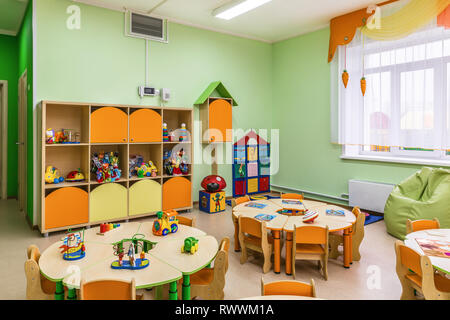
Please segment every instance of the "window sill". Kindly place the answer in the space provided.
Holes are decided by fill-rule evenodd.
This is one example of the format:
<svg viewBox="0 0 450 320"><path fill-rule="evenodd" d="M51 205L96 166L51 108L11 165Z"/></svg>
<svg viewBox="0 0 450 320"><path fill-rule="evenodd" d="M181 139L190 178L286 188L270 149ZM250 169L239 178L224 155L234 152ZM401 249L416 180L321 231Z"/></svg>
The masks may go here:
<svg viewBox="0 0 450 320"><path fill-rule="evenodd" d="M397 163L413 164L422 165L426 165L437 166L450 167L450 160L426 159L415 158L403 157L385 157L381 156L359 155L341 155L340 158L346 160L351 160L374 161L380 162Z"/></svg>

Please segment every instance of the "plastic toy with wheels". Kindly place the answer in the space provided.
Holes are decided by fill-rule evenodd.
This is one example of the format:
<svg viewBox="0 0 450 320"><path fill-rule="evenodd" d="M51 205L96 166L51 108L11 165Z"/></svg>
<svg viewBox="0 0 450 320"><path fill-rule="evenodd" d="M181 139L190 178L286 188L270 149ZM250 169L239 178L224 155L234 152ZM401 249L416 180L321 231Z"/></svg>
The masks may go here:
<svg viewBox="0 0 450 320"><path fill-rule="evenodd" d="M65 180L68 182L77 182L84 181L85 179L83 173L82 173L79 168L78 171L71 171L67 176Z"/></svg>
<svg viewBox="0 0 450 320"><path fill-rule="evenodd" d="M154 235L161 236L165 236L169 234L169 233L173 233L177 232L178 228L178 220L176 216L179 214L174 210L169 210L171 211L163 211L165 212L160 211L156 214L158 219L154 221L152 231Z"/></svg>
<svg viewBox="0 0 450 320"><path fill-rule="evenodd" d="M189 237L184 240L184 244L181 249L181 252L184 253L188 253L193 254L198 251L198 244L199 240L193 237Z"/></svg>
<svg viewBox="0 0 450 320"><path fill-rule="evenodd" d="M45 182L48 183L52 184L52 183L56 184L64 181L64 178L60 176L58 169L52 166L48 166L46 169L45 176Z"/></svg>

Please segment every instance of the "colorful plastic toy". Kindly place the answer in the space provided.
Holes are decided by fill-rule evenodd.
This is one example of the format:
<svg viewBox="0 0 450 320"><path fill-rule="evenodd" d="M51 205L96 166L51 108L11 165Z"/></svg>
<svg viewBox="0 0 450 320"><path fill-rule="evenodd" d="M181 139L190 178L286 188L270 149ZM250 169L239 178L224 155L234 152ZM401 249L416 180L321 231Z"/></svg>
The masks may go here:
<svg viewBox="0 0 450 320"><path fill-rule="evenodd" d="M142 178L143 177L151 177L149 176L155 177L157 176L157 172L158 172L157 168L153 163L152 161L147 162L149 163L144 163L138 168L137 166L135 169L136 172L138 177Z"/></svg>
<svg viewBox="0 0 450 320"><path fill-rule="evenodd" d="M45 182L48 183L52 184L56 184L60 183L64 181L64 178L60 176L58 169L52 166L48 166L46 169L45 176Z"/></svg>
<svg viewBox="0 0 450 320"><path fill-rule="evenodd" d="M169 234L170 233L176 233L178 229L178 221L177 217L178 213L174 210L170 210L172 211L163 211L165 212L159 211L157 214L157 220L154 221L152 229L153 234L159 236L165 236Z"/></svg>
<svg viewBox="0 0 450 320"><path fill-rule="evenodd" d="M314 221L318 216L319 215L317 211L306 211L305 215L303 216L302 221L305 223L313 223Z"/></svg>
<svg viewBox="0 0 450 320"><path fill-rule="evenodd" d="M111 223L101 223L99 229L100 227L100 232L96 234L101 235L103 235L107 232L115 229L121 226L119 225L121 224Z"/></svg>
<svg viewBox="0 0 450 320"><path fill-rule="evenodd" d="M149 266L150 262L149 260L145 258L145 254L151 249L152 249L155 243L148 240L143 239L144 235L140 234L136 234L130 239L124 239L113 244L114 253L119 259L111 263L111 269L123 269L136 270L143 269ZM124 260L125 252L125 245L129 242L127 253L128 260ZM136 259L135 257L139 252L139 258Z"/></svg>
<svg viewBox="0 0 450 320"><path fill-rule="evenodd" d="M182 122L179 136L179 140L180 142L188 140L187 139L187 134L186 125L187 124L183 123Z"/></svg>
<svg viewBox="0 0 450 320"><path fill-rule="evenodd" d="M63 259L71 261L72 260L78 260L84 258L86 253L86 249L84 243L84 228L83 231L78 231L80 232L74 233L70 232L68 235L63 238L63 244L58 248L62 249L61 253L63 254Z"/></svg>
<svg viewBox="0 0 450 320"><path fill-rule="evenodd" d="M67 176L65 180L68 182L77 182L84 181L85 179L83 173L82 173L79 168L77 171L71 171Z"/></svg>
<svg viewBox="0 0 450 320"><path fill-rule="evenodd" d="M184 253L188 253L193 254L198 251L198 244L199 240L193 237L189 237L184 240L184 244L181 248L181 252Z"/></svg>
<svg viewBox="0 0 450 320"><path fill-rule="evenodd" d="M168 130L167 127L167 123L163 123L163 140L164 142L168 142L169 140Z"/></svg>
<svg viewBox="0 0 450 320"><path fill-rule="evenodd" d="M50 128L46 130L46 143L49 144L54 144L55 142L55 131L52 129Z"/></svg>
<svg viewBox="0 0 450 320"><path fill-rule="evenodd" d="M96 152L92 157L92 165L91 172L96 175L96 181L99 183L109 182L113 182L119 180L121 176L121 171L118 166L119 164L119 156L118 152L104 153L102 152L98 154Z"/></svg>
<svg viewBox="0 0 450 320"><path fill-rule="evenodd" d="M226 188L226 182L224 178L220 176L216 175L209 175L202 180L201 185L205 190L211 193L215 192L219 192Z"/></svg>
<svg viewBox="0 0 450 320"><path fill-rule="evenodd" d="M54 144L55 143L64 143L66 140L66 136L65 136L63 131L57 131L55 134Z"/></svg>

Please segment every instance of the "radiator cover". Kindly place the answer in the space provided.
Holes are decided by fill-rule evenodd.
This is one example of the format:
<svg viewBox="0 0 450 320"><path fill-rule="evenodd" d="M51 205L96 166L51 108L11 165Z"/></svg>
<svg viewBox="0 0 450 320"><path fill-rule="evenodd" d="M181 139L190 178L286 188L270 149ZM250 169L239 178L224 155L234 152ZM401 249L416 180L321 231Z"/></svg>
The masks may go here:
<svg viewBox="0 0 450 320"><path fill-rule="evenodd" d="M349 180L348 184L349 192L349 207L358 206L362 209L368 210L380 213L384 213L384 209L386 201L393 189L395 185L393 184L381 183L368 181L358 180Z"/></svg>

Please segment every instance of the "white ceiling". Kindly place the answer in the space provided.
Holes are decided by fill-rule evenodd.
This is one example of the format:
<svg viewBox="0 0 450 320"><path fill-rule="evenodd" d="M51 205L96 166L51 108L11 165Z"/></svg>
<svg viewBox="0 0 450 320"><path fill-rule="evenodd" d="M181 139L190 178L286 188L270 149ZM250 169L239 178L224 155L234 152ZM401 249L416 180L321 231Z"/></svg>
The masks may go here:
<svg viewBox="0 0 450 320"><path fill-rule="evenodd" d="M231 1L229 0L166 0L163 4L155 9L152 14L167 18L172 21L245 37L270 42L277 42L297 35L314 31L327 26L332 18L352 11L364 8L371 4L382 2L381 0L274 0L260 7L228 21L213 17L211 13L214 9ZM149 11L163 0L72 0L122 11L125 6L130 10Z"/></svg>
<svg viewBox="0 0 450 320"><path fill-rule="evenodd" d="M27 7L28 0L0 0L0 34L4 34L11 35L15 36L18 32L21 26L22 21Z"/></svg>

